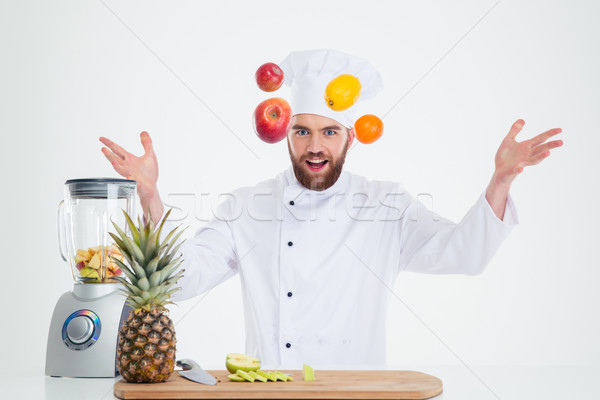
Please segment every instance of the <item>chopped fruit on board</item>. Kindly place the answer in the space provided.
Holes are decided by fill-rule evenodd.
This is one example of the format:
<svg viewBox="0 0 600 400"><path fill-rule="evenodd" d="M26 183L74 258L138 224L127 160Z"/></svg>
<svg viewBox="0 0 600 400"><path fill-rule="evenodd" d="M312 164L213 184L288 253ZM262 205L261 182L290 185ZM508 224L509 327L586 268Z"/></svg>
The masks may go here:
<svg viewBox="0 0 600 400"><path fill-rule="evenodd" d="M239 353L230 353L226 355L226 368L232 374L228 376L230 380L238 382L247 381L252 382L259 381L263 382L280 380L285 382L294 380L292 376L276 371L264 371L260 370L260 361L258 358Z"/></svg>
<svg viewBox="0 0 600 400"><path fill-rule="evenodd" d="M242 382L246 381L246 379L240 376L236 374L232 374L228 375L228 378L233 381L238 382Z"/></svg>
<svg viewBox="0 0 600 400"><path fill-rule="evenodd" d="M303 366L303 370L304 380L307 381L315 381L314 371L313 368L305 364Z"/></svg>
<svg viewBox="0 0 600 400"><path fill-rule="evenodd" d="M239 376L245 379L246 381L253 382L255 381L255 378L249 374L249 373L242 370L239 370L235 373Z"/></svg>
<svg viewBox="0 0 600 400"><path fill-rule="evenodd" d="M238 368L237 373L228 375L228 377L231 381L240 382L246 381L251 382L257 382L255 381L266 382L270 381L274 382L279 380L285 382L294 380L292 376L282 373L278 371L265 371L259 370L246 372Z"/></svg>
<svg viewBox="0 0 600 400"><path fill-rule="evenodd" d="M266 378L271 381L277 381L277 377L275 374L268 372L260 370L257 370L256 373Z"/></svg>
<svg viewBox="0 0 600 400"><path fill-rule="evenodd" d="M259 370L260 366L260 361L258 358L239 353L229 353L226 357L226 366L227 370L231 373L235 373L239 370L246 372Z"/></svg>
<svg viewBox="0 0 600 400"><path fill-rule="evenodd" d="M254 378L256 380L263 382L267 382L268 379L265 377L259 374L255 371L251 371L247 373Z"/></svg>
<svg viewBox="0 0 600 400"><path fill-rule="evenodd" d="M278 380L284 381L285 382L294 380L292 376L285 374L282 373L278 371L274 371L273 373L277 376Z"/></svg>

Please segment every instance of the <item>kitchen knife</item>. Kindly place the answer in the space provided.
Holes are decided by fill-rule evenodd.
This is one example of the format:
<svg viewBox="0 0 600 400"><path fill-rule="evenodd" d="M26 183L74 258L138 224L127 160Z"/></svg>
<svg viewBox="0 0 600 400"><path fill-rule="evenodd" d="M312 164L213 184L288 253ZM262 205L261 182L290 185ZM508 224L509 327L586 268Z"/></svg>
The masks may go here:
<svg viewBox="0 0 600 400"><path fill-rule="evenodd" d="M182 368L184 370L179 372L179 374L184 377L195 382L210 385L214 385L218 382L214 377L201 368L196 362L190 359L184 359L176 361L176 365Z"/></svg>

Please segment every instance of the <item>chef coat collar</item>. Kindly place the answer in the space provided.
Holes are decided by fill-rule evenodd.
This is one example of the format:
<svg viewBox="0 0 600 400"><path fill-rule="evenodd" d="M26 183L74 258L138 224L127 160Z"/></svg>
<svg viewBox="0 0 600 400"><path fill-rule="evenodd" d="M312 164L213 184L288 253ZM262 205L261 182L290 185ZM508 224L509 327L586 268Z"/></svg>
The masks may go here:
<svg viewBox="0 0 600 400"><path fill-rule="evenodd" d="M304 191L314 192L321 195L329 196L336 193L344 192L347 188L349 184L350 180L350 174L343 169L340 175L334 184L330 187L324 190L320 191L314 191L307 188L300 183L297 179L294 172L292 164L285 173L286 186L293 187L297 190L298 194Z"/></svg>

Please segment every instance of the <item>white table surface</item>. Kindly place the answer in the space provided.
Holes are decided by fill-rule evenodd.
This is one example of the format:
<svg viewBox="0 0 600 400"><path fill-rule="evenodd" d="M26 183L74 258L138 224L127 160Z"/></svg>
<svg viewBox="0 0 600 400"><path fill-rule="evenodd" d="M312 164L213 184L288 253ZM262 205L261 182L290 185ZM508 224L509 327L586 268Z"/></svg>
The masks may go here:
<svg viewBox="0 0 600 400"><path fill-rule="evenodd" d="M509 400L534 399L538 400L561 399L600 399L600 367L592 366L470 366L471 371L463 366L392 366L387 369L414 370L430 374L442 379L444 386L444 393L434 398L436 400L481 400L494 399ZM118 379L108 378L85 379L81 378L53 378L44 376L44 372L20 370L0 373L0 399L89 400L116 399L113 394L113 384ZM318 369L315 374L318 380ZM211 369L223 369L219 367Z"/></svg>

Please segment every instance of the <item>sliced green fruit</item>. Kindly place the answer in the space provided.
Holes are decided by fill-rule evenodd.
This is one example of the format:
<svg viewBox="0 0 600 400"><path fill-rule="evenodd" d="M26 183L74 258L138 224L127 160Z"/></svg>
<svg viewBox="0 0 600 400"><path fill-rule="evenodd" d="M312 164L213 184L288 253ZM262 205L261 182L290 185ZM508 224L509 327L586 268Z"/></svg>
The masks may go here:
<svg viewBox="0 0 600 400"><path fill-rule="evenodd" d="M274 374L270 372L259 370L257 370L256 373L266 378L271 381L277 381L277 376Z"/></svg>
<svg viewBox="0 0 600 400"><path fill-rule="evenodd" d="M231 374L227 376L229 377L228 378L233 381L237 382L241 382L246 381L246 379L236 374Z"/></svg>
<svg viewBox="0 0 600 400"><path fill-rule="evenodd" d="M226 366L227 370L231 373L236 373L237 370L241 370L246 372L259 370L260 366L260 360L254 357L239 353L229 353L226 357Z"/></svg>
<svg viewBox="0 0 600 400"><path fill-rule="evenodd" d="M278 371L274 371L272 372L277 378L277 379L285 382L289 380L290 380L291 377L288 375L281 373L283 372ZM291 380L293 380L292 378Z"/></svg>
<svg viewBox="0 0 600 400"><path fill-rule="evenodd" d="M263 382L267 382L267 378L259 374L255 371L251 371L247 373L254 378L256 380Z"/></svg>
<svg viewBox="0 0 600 400"><path fill-rule="evenodd" d="M237 375L250 382L254 382L255 378L250 375L246 372L242 370L238 370L236 373Z"/></svg>
<svg viewBox="0 0 600 400"><path fill-rule="evenodd" d="M283 381L285 381L284 382L288 380L287 375L284 374L278 371L273 371L272 373L276 376L278 380Z"/></svg>
<svg viewBox="0 0 600 400"><path fill-rule="evenodd" d="M303 364L303 371L304 381L314 381L315 379L314 372L313 368L305 364Z"/></svg>

